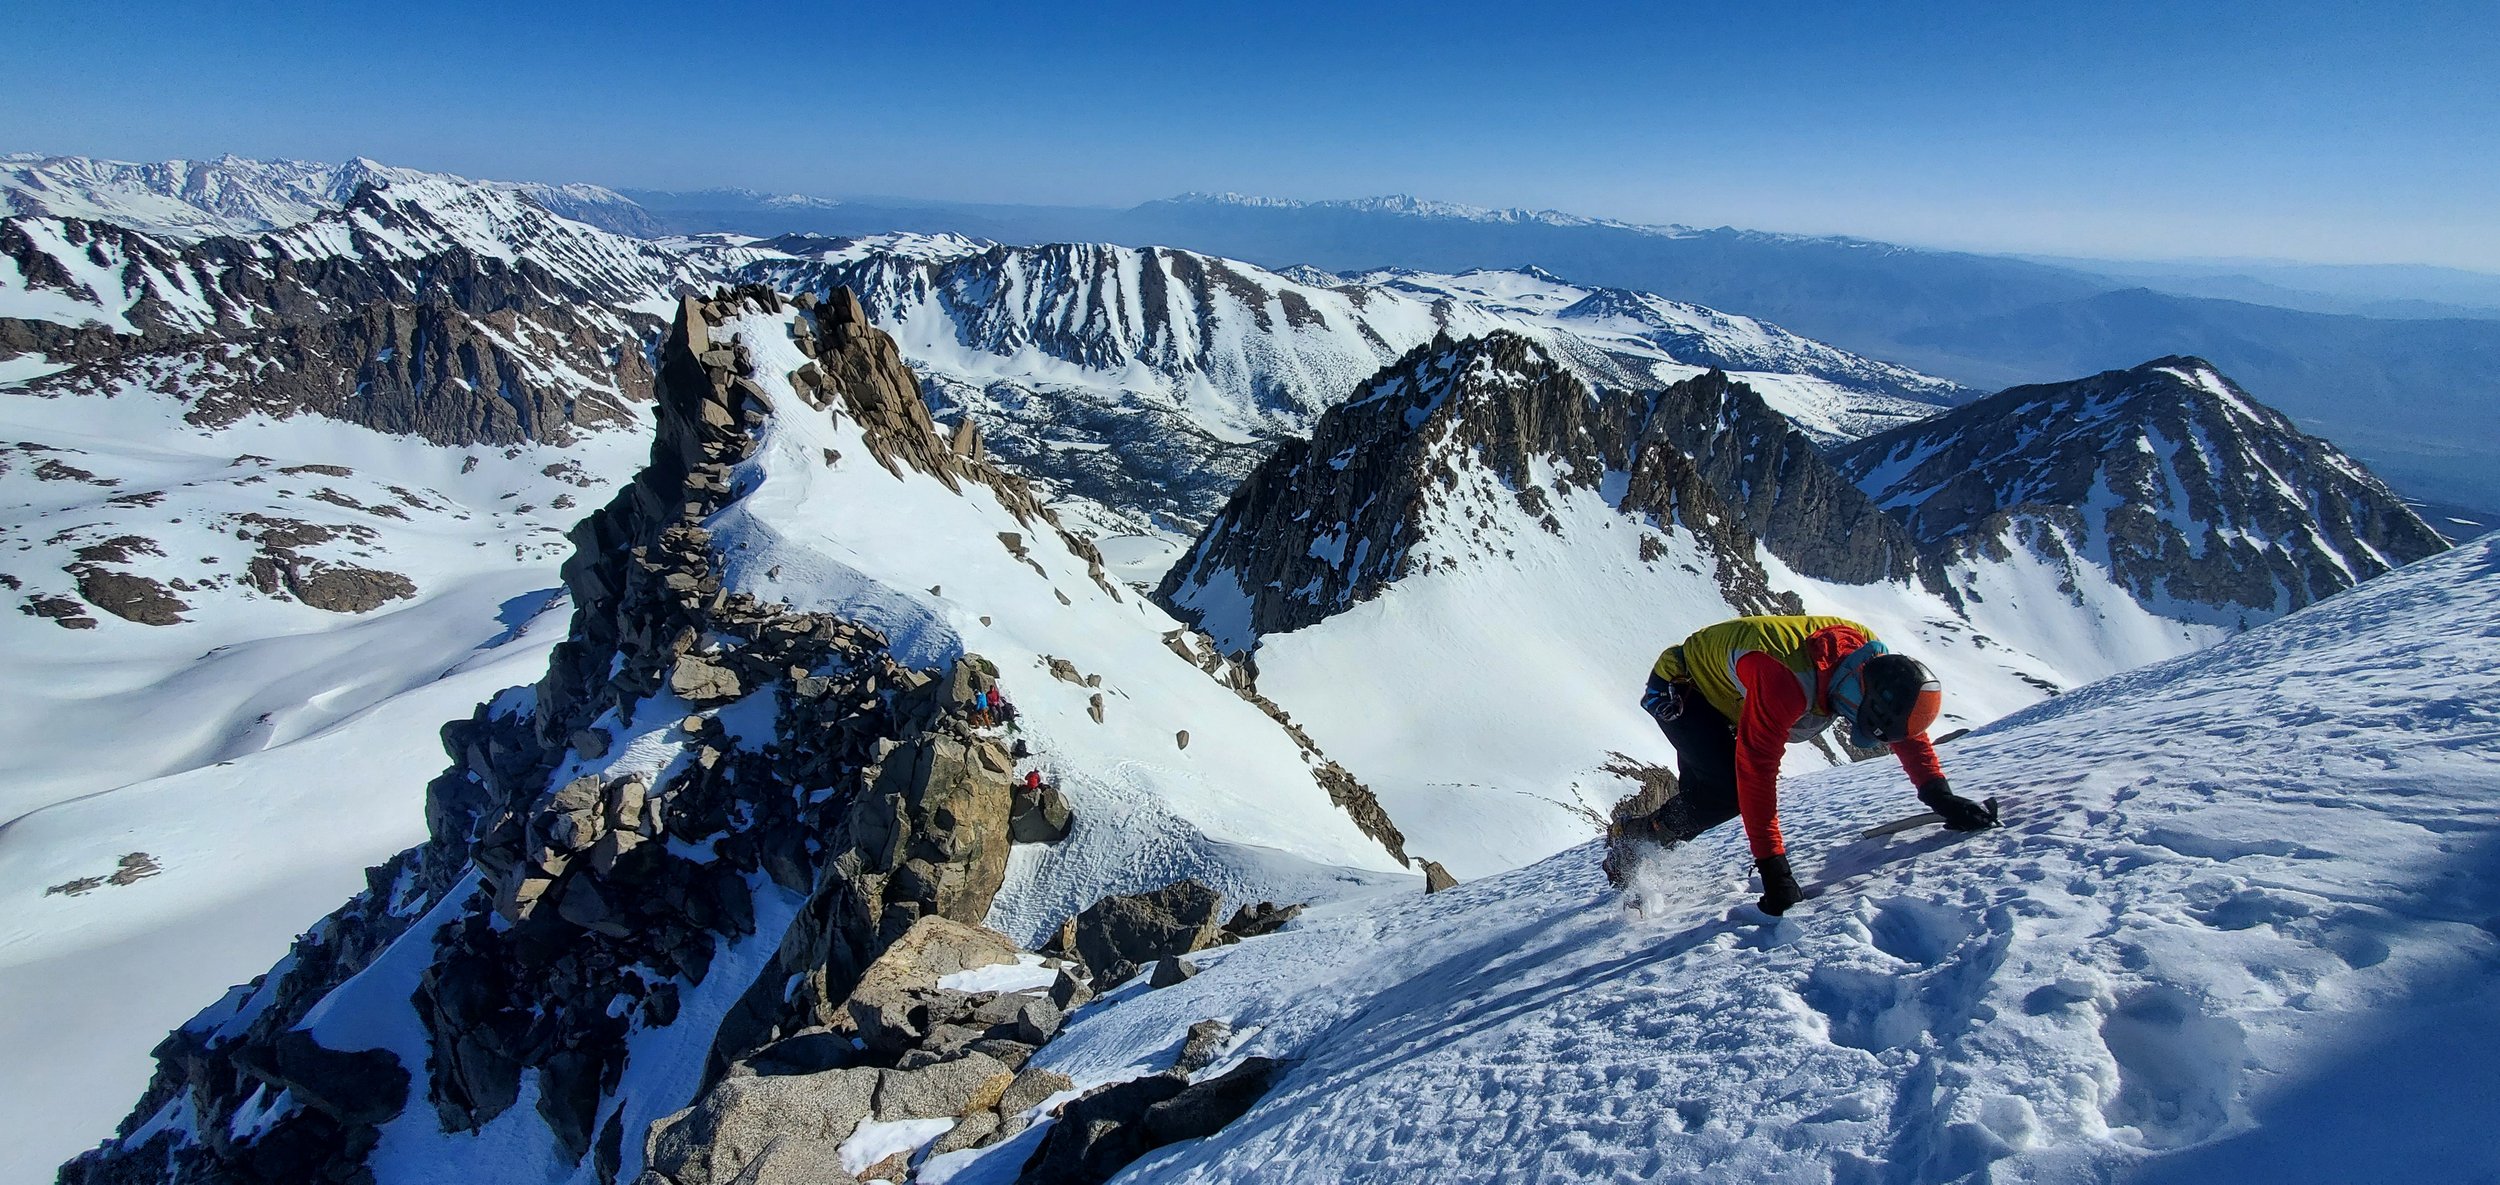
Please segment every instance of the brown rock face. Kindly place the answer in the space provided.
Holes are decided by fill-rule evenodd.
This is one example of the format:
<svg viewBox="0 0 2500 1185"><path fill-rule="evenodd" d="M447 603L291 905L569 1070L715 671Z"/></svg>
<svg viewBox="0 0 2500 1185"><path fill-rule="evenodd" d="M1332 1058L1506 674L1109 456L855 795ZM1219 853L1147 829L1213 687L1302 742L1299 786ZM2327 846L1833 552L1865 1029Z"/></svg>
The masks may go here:
<svg viewBox="0 0 2500 1185"><path fill-rule="evenodd" d="M408 577L398 573L345 565L320 565L307 575L291 581L289 587L305 604L332 612L359 613L371 611L391 601L413 598L417 589Z"/></svg>
<svg viewBox="0 0 2500 1185"><path fill-rule="evenodd" d="M147 625L173 625L187 620L181 615L191 607L160 583L148 577L80 563L73 570L81 596L96 607L123 619Z"/></svg>

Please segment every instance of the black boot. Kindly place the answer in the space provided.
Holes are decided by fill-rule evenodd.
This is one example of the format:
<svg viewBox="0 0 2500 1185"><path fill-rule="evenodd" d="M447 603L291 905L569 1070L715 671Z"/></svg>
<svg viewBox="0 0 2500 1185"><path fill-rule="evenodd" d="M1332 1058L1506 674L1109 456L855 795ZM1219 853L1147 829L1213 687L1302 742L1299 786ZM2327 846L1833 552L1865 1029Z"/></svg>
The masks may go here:
<svg viewBox="0 0 2500 1185"><path fill-rule="evenodd" d="M1759 907L1764 913L1777 917L1793 905L1804 899L1804 893L1795 878L1788 859L1784 853L1756 859L1765 890L1758 902Z"/></svg>

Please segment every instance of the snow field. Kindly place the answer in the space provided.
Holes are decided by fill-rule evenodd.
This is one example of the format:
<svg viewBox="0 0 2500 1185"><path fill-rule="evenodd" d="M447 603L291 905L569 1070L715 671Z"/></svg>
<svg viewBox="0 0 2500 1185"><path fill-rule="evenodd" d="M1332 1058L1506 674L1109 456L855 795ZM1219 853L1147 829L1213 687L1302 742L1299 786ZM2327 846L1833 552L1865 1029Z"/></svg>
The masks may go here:
<svg viewBox="0 0 2500 1185"><path fill-rule="evenodd" d="M1433 897L1397 894L1316 907L1284 932L1228 948L1182 985L1095 1005L1038 1059L1084 1084L1167 1065L1189 1023L1219 1017L1247 1035L1237 1050L1294 1062L1268 1099L1215 1137L1158 1151L1124 1181L2210 1181L2479 1179L2500 1167L2483 1125L2500 1084L2500 824L2491 816L2500 770L2500 535L2355 589L2210 650L2106 681L2018 714L1948 749L1957 776L2006 796L2008 827L1964 838L1929 830L1867 841L1858 832L1904 810L1891 768L1845 767L1794 780L1787 801L1793 850L1813 898L1776 923L1755 911L1740 829L1731 823L1644 866L1637 917L1601 881L1595 844ZM951 1168L958 1183L1009 1179L1012 1144Z"/></svg>
<svg viewBox="0 0 2500 1185"><path fill-rule="evenodd" d="M372 541L344 538L303 552L408 575L417 596L352 616L261 596L238 581L177 594L191 605L180 625L146 626L91 609L97 627L76 632L19 612L0 613L11 678L0 682L0 926L0 1064L43 1068L0 1085L0 1180L48 1180L60 1161L105 1137L148 1081L152 1045L228 987L267 970L301 929L364 887L364 870L423 837L422 786L444 765L437 730L506 686L536 681L571 609L556 593L565 524L608 498L611 475L630 471L643 443L632 433L599 433L564 449L445 449L321 419L249 419L211 433L184 423L175 398L134 387L105 398L42 399L0 392L0 441L37 443L52 452L16 453L0 480L0 566L25 586L8 597L76 594L63 568L82 546L134 534L160 550L106 566L163 580L239 577L256 546L233 536L243 513L370 529ZM146 852L159 873L69 896L46 888L109 873L131 852ZM34 475L46 458L118 484ZM352 475L283 470L309 464L345 466ZM327 494L405 518L336 505ZM160 495L136 506L115 497Z"/></svg>

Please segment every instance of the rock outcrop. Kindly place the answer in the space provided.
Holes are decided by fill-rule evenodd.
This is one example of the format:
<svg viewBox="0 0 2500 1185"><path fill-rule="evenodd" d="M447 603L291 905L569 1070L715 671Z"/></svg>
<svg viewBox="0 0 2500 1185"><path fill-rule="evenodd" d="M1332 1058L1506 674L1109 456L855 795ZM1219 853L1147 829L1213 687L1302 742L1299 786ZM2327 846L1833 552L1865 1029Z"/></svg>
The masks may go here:
<svg viewBox="0 0 2500 1185"><path fill-rule="evenodd" d="M1016 1178L1017 1185L1099 1185L1149 1151L1178 1141L1209 1136L1246 1112L1267 1093L1281 1067L1274 1059L1251 1057L1221 1076L1194 1083L1178 1071L1151 1075L1099 1088L1065 1105L1055 1125Z"/></svg>
<svg viewBox="0 0 2500 1185"><path fill-rule="evenodd" d="M1222 894L1194 880L1183 880L1159 889L1137 894L1108 896L1072 919L1062 931L1064 940L1057 950L1080 960L1091 970L1096 988L1107 989L1128 980L1159 960L1213 947L1224 941Z"/></svg>
<svg viewBox="0 0 2500 1185"><path fill-rule="evenodd" d="M306 934L285 962L167 1039L156 1078L117 1138L65 1168L67 1182L361 1182L386 1132L415 1140L519 1125L554 1159L603 1182L654 1185L836 1179L826 1161L857 1122L952 1121L941 1145L970 1149L1013 1137L1068 1080L1026 1063L1094 993L1076 964L1017 972L1014 991L949 985L1026 955L978 924L990 911L1019 830L1066 833L1067 803L1013 791L1015 761L982 708L998 690L994 663L955 649L939 667L906 666L876 626L755 596L730 578L740 545L714 530L736 520L770 416L828 415L858 428L875 465L979 496L1063 544L1115 602L1097 552L1062 530L1025 485L932 421L892 343L862 320L855 299L800 300L795 334L816 378L798 406L776 408L755 380L755 349L722 324L789 311L773 291L745 288L686 299L658 357L658 433L642 474L575 529L563 576L575 613L538 684L506 693L442 730L451 765L427 787L428 841L371 873L368 890ZM1189 885L1159 914L1195 950L1220 936L1214 891ZM358 1038L378 1023L401 1033L387 1049ZM262 541L273 556L298 537L272 526ZM858 1174L900 1178L908 1157ZM271 558L270 580L286 587L294 568Z"/></svg>

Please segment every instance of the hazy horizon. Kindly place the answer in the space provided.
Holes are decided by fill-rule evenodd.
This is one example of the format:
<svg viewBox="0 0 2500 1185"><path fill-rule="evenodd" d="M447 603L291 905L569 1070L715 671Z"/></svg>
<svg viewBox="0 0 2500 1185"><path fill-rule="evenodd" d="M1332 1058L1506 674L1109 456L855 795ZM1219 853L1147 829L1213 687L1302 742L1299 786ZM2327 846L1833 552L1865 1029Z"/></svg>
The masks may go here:
<svg viewBox="0 0 2500 1185"><path fill-rule="evenodd" d="M259 1L194 12L106 0L18 24L0 50L0 116L37 150L124 159L354 156L472 176L674 191L720 187L923 202L1118 207L1197 190L1320 200L1398 193L1492 208L1550 209L1628 222L1835 235L1952 250L2140 261L2242 259L2500 269L2500 11L2476 0L2368 10L2330 3L2119 4L2072 12L1958 2L1898 13L1825 2L1739 12L1600 3L1526 16L1496 4L1036 8L982 3L911 12L759 0L696 13L634 0L574 12L463 1L381 11Z"/></svg>

